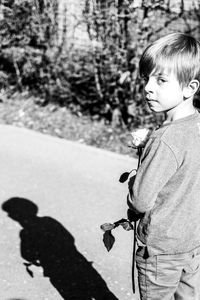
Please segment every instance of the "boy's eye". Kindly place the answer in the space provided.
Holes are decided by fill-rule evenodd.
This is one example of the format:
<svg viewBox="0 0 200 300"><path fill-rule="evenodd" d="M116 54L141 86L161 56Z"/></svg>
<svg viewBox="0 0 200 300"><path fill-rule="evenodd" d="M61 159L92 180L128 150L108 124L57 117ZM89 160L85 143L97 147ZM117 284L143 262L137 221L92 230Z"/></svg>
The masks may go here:
<svg viewBox="0 0 200 300"><path fill-rule="evenodd" d="M166 82L167 80L166 79L162 77L158 77L157 81L158 81L159 84L162 84Z"/></svg>

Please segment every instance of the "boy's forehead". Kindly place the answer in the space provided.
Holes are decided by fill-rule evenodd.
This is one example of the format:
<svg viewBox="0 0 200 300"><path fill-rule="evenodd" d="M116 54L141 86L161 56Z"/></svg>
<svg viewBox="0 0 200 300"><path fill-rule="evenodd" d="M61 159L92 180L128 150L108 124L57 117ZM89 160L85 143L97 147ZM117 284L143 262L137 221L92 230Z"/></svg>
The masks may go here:
<svg viewBox="0 0 200 300"><path fill-rule="evenodd" d="M142 62L141 68L140 70L142 75L144 76L157 75L161 75L166 76L172 74L170 73L174 73L175 76L177 72L177 63L173 58L169 59L171 58L164 56L159 56L161 57L154 57L152 60L152 57L146 57Z"/></svg>
<svg viewBox="0 0 200 300"><path fill-rule="evenodd" d="M168 76L172 73L172 69L169 67L155 67L149 75L158 76Z"/></svg>
<svg viewBox="0 0 200 300"><path fill-rule="evenodd" d="M176 73L176 62L172 59L171 59L164 57L159 57L155 62L153 69L151 71L152 74L167 76L171 74L172 73Z"/></svg>

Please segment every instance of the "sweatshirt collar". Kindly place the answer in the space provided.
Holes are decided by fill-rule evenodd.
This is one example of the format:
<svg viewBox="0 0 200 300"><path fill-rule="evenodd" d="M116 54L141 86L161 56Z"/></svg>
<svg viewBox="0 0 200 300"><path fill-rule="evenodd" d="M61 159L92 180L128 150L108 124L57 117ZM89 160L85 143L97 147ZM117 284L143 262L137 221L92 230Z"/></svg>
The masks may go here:
<svg viewBox="0 0 200 300"><path fill-rule="evenodd" d="M178 124L183 122L188 121L195 119L199 116L199 114L198 110L194 110L196 111L192 114L182 118L176 120L171 122L166 122L165 124L161 124L161 126L159 126L159 128L172 125Z"/></svg>

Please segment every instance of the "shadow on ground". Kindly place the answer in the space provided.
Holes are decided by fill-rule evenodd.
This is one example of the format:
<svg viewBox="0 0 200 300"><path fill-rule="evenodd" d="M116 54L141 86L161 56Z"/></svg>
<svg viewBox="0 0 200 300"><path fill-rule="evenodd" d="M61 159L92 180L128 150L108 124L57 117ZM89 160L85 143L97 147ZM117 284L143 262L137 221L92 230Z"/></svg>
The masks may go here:
<svg viewBox="0 0 200 300"><path fill-rule="evenodd" d="M3 202L2 209L7 212L9 217L16 221L22 226L22 230L20 232L21 255L25 262L24 264L29 275L33 277L34 275L31 269L31 265L40 266L43 268L43 276L48 277L51 283L65 300L118 300L109 290L105 282L92 265L81 253L76 250L74 238L59 222L52 218L47 216L41 217L37 217L38 207L31 200L15 197Z"/></svg>

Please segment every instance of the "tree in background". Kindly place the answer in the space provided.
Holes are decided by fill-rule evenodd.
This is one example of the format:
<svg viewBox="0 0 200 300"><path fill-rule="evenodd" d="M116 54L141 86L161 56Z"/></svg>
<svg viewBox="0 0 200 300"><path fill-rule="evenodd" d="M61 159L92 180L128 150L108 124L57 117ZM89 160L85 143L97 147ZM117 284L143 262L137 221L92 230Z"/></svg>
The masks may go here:
<svg viewBox="0 0 200 300"><path fill-rule="evenodd" d="M64 37L61 41L59 38L58 25L58 0L5 0L1 1L0 10L0 67L2 71L8 75L8 80L11 87L15 90L16 88L22 91L27 88L33 92L37 93L48 102L50 97L57 91L57 74L64 43ZM62 31L66 31L65 26Z"/></svg>
<svg viewBox="0 0 200 300"><path fill-rule="evenodd" d="M142 82L138 76L137 68L140 56L147 44L162 35L174 31L180 31L189 33L195 35L198 39L199 33L199 5L190 6L189 11L185 7L185 1L176 2L174 7L171 0L140 0L136 1L128 0L85 0L85 19L89 36L92 43L92 51L95 80L95 87L99 100L105 104L105 110L109 111L112 122L117 123L125 123L128 127L131 123L137 126L159 122L147 109L142 100ZM164 118L161 114L159 118Z"/></svg>
<svg viewBox="0 0 200 300"><path fill-rule="evenodd" d="M67 10L65 5L63 13L65 18L60 32L59 25L59 0L0 0L0 68L3 85L8 87L11 92L27 90L37 96L37 103L43 105L53 102L59 105L65 106L77 114L87 114L96 119L102 119L116 126L127 128L147 125L150 127L155 123L159 122L159 118L155 117L144 104L142 94L142 84L137 71L139 58L143 50L149 42L170 31L180 31L190 33L199 38L199 24L200 17L199 10L199 2L187 9L186 0L174 1L175 8L170 0L85 0L83 14L90 42L85 47L69 46L67 30ZM163 114L158 117L163 118Z"/></svg>

